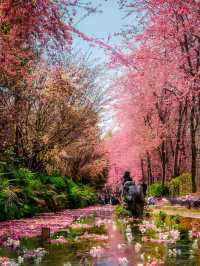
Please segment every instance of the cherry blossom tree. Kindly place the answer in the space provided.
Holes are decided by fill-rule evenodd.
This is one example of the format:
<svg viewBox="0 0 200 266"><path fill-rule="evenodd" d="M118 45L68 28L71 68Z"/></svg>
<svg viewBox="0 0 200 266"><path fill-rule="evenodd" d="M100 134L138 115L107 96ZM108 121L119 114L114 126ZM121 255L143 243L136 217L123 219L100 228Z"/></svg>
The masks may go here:
<svg viewBox="0 0 200 266"><path fill-rule="evenodd" d="M168 179L179 174L183 171L188 169L191 162L191 168L193 188L194 193L197 188L196 164L197 150L196 136L199 125L199 53L200 49L199 36L199 1L164 1L152 0L150 1L119 1L122 7L125 8L130 16L135 12L140 12L141 15L139 19L140 25L139 30L136 34L132 31L131 37L127 38L125 44L126 51L123 56L123 60L118 57L114 59L116 63L126 68L118 81L120 93L117 93L116 100L120 104L114 108L117 108L117 119L120 125L117 134L120 139L120 146L112 150L113 153L119 154L123 157L122 153L127 153L131 156L130 150L132 149L134 157L137 161L136 168L133 158L129 165L132 169L137 170L140 161L142 176L148 175L148 182L152 182L156 171L163 184ZM113 141L115 137L109 143L114 148ZM115 157L111 155L111 161L115 161ZM144 167L148 168L145 175ZM127 156L124 156L124 161L127 161ZM189 145L191 152L188 152ZM154 166L156 160L156 170Z"/></svg>
<svg viewBox="0 0 200 266"><path fill-rule="evenodd" d="M77 31L73 26L73 22L77 14L77 10L81 8L86 10L86 14L95 12L95 8L90 6L88 3L83 3L79 0L71 1L66 0L58 1L41 0L37 1L31 0L24 0L20 1L12 0L3 0L0 4L0 12L1 16L0 23L0 45L1 49L0 58L0 66L2 82L3 82L7 74L9 78L19 76L26 76L31 77L31 70L37 60L39 55L48 53L52 55L64 49L68 49L72 42L72 33Z"/></svg>

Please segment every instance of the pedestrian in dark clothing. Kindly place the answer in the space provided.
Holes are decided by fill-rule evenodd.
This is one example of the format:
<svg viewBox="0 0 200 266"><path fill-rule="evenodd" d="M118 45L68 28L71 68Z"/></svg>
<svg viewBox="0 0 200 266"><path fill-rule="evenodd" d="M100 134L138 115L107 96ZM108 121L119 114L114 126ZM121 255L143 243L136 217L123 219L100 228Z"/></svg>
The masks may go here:
<svg viewBox="0 0 200 266"><path fill-rule="evenodd" d="M123 178L122 179L122 186L126 183L124 182L131 181L132 181L132 179L130 175L130 172L128 171L127 170L124 174Z"/></svg>
<svg viewBox="0 0 200 266"><path fill-rule="evenodd" d="M111 204L113 205L117 205L119 202L118 197L117 199L116 195L112 194L111 197Z"/></svg>
<svg viewBox="0 0 200 266"><path fill-rule="evenodd" d="M133 217L137 218L142 216L144 207L144 198L143 189L141 185L136 185L134 181L131 179L130 174L127 170L124 175L123 177L122 184L121 193L124 204L131 212L133 216Z"/></svg>

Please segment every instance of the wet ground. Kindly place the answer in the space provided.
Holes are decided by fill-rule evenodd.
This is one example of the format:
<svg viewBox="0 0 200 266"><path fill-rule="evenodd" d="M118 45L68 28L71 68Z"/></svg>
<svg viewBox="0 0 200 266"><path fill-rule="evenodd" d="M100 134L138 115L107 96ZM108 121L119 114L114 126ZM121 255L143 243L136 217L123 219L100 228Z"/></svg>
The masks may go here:
<svg viewBox="0 0 200 266"><path fill-rule="evenodd" d="M73 266L77 265L116 266L157 266L162 265L171 266L175 266L179 265L184 266L200 266L200 220L195 218L183 217L176 215L168 215L163 211L148 215L142 220L134 220L129 217L117 218L113 213L111 208L107 209L103 207L98 209L98 211L88 212L85 216L83 211L81 215L77 213L75 221L71 224L53 233L50 241L42 241L40 237L37 237L16 239L5 236L1 238L0 259L0 265L8 265L15 266L19 265L26 266L36 265L43 266Z"/></svg>

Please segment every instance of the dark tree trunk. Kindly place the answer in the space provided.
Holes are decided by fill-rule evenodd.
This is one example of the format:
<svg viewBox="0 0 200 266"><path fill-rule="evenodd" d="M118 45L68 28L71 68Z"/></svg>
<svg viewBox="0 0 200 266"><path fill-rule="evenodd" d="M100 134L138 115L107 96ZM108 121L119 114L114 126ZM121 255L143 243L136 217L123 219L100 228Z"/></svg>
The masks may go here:
<svg viewBox="0 0 200 266"><path fill-rule="evenodd" d="M187 112L187 99L186 99L184 107L182 103L180 103L179 108L179 115L177 131L176 136L176 145L174 155L174 163L173 176L176 177L180 175L180 171L181 155L181 142L182 132L184 128L183 121L185 116Z"/></svg>
<svg viewBox="0 0 200 266"><path fill-rule="evenodd" d="M191 162L191 166L192 184L192 192L195 193L196 191L196 153L196 142L195 138L196 134L195 121L195 107L194 104L191 108L190 120L190 124L191 142L191 151L192 155ZM193 100L194 102L194 99Z"/></svg>
<svg viewBox="0 0 200 266"><path fill-rule="evenodd" d="M22 157L22 136L20 127L21 113L22 104L21 97L19 91L15 91L14 109L14 113L15 117L14 116L15 122L14 121L15 125L14 124L15 129L14 144L14 151L17 158Z"/></svg>
<svg viewBox="0 0 200 266"><path fill-rule="evenodd" d="M178 163L179 159L180 145L181 135L182 119L182 104L180 104L179 109L179 117L177 130L176 139L176 144L174 158L174 165L173 176L175 177L179 176L180 173L179 172Z"/></svg>
<svg viewBox="0 0 200 266"><path fill-rule="evenodd" d="M164 139L161 144L160 150L160 154L162 169L162 186L164 189L164 186L166 178L166 146L165 148L166 144Z"/></svg>
<svg viewBox="0 0 200 266"><path fill-rule="evenodd" d="M144 161L145 160L141 159L141 168L142 178L142 182L146 182L146 177L144 167Z"/></svg>
<svg viewBox="0 0 200 266"><path fill-rule="evenodd" d="M152 168L151 164L151 160L149 152L147 152L147 170L148 180L148 184L152 184L153 183Z"/></svg>

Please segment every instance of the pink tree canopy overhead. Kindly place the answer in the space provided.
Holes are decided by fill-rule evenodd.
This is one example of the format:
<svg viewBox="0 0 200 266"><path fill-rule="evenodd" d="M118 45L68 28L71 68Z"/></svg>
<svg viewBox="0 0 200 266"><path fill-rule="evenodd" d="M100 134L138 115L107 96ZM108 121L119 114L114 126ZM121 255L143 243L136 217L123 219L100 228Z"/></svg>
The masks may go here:
<svg viewBox="0 0 200 266"><path fill-rule="evenodd" d="M49 53L53 54L60 49L66 49L72 44L72 33L80 34L73 26L73 21L77 14L78 9L83 8L88 13L95 12L95 8L93 8L87 3L83 3L79 0L72 1L66 0L59 1L41 0L24 0L20 1L10 0L3 0L0 4L0 46L1 50L0 55L0 70L4 75L8 75L12 76L30 74L30 70L34 62L38 60L38 55L44 52L46 57L48 52ZM83 33L80 37L84 37Z"/></svg>

